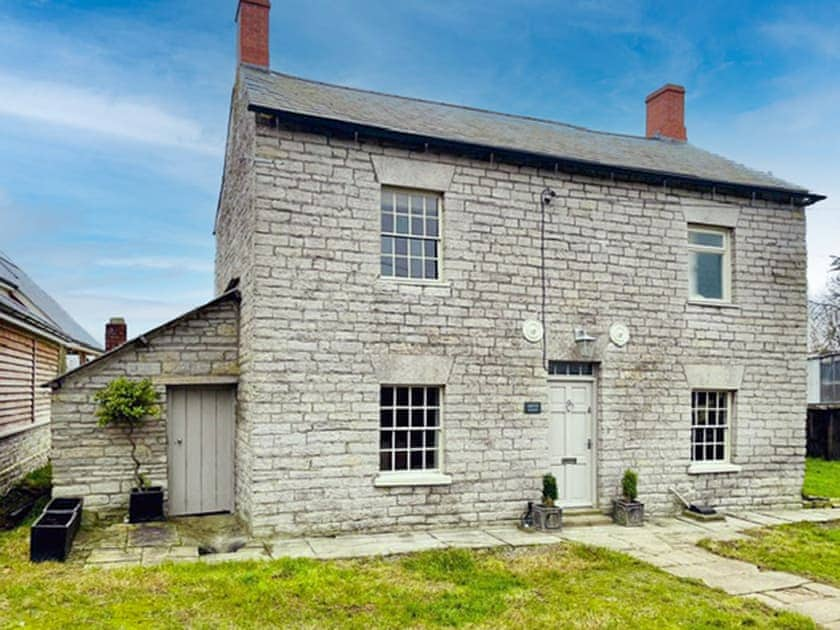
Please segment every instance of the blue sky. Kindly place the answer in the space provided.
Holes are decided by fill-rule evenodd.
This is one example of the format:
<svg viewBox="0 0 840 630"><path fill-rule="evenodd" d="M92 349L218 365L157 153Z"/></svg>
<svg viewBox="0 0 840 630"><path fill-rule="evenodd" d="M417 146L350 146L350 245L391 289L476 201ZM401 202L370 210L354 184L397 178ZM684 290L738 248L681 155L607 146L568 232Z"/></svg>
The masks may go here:
<svg viewBox="0 0 840 630"><path fill-rule="evenodd" d="M274 0L271 16L272 68L323 81L548 118L608 131L643 134L645 95L667 81L685 85L689 142L831 196L808 211L809 283L813 292L821 287L830 254L840 254L840 2L644 2L595 0L502 2L314 0ZM0 249L8 253L99 340L109 316L125 316L133 336L211 297L214 244L212 226L218 192L230 91L235 68L235 0L152 1L0 0Z"/></svg>

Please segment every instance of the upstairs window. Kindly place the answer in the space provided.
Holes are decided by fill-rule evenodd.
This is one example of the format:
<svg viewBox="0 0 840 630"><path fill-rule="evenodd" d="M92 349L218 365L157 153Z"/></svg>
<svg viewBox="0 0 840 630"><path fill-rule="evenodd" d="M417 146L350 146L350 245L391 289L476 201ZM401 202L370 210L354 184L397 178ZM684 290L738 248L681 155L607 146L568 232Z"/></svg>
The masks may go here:
<svg viewBox="0 0 840 630"><path fill-rule="evenodd" d="M692 462L729 462L729 438L732 392L726 391L693 391L691 408L692 418Z"/></svg>
<svg viewBox="0 0 840 630"><path fill-rule="evenodd" d="M690 225L688 229L689 277L689 299L719 301L730 301L730 258L731 230Z"/></svg>
<svg viewBox="0 0 840 630"><path fill-rule="evenodd" d="M441 196L438 194L383 187L381 203L381 276L385 278L402 278L418 280L436 280L440 278L440 253L441 243L440 230L441 208Z"/></svg>

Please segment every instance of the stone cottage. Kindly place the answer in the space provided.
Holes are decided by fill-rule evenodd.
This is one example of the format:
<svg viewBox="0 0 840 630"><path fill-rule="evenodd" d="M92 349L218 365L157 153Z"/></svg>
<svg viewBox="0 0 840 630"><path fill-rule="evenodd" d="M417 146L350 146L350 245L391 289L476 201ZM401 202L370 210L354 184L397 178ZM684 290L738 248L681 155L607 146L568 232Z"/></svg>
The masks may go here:
<svg viewBox="0 0 840 630"><path fill-rule="evenodd" d="M170 514L234 510L259 534L383 530L513 521L539 493L541 476L550 470L558 479L561 505L569 509L608 510L625 468L639 472L640 497L654 514L674 510L672 487L690 498L729 508L792 507L799 503L804 458L806 282L805 208L823 197L692 146L686 139L683 87L668 85L648 96L646 137L602 133L559 123L329 85L269 70L268 0L241 0L238 12L240 62L232 94L224 173L215 224L217 301L55 382L55 473L58 493L86 495L90 506L124 505L130 477L123 443L96 430L90 399L95 389L117 373L156 378L168 409L147 436L155 481L168 486ZM233 490L224 503L212 498L220 484ZM235 404L231 417L218 410Z"/></svg>

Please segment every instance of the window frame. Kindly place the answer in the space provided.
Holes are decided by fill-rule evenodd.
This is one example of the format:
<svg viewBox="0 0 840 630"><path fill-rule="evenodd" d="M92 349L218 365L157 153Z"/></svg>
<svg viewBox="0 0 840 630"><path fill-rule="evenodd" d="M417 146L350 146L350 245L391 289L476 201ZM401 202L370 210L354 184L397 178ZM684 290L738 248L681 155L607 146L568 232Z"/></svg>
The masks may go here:
<svg viewBox="0 0 840 630"><path fill-rule="evenodd" d="M732 252L733 232L731 228L688 223L686 237L687 252L688 296L689 301L716 304L732 304ZM713 298L700 295L696 290L697 280L692 269L691 263L692 253L713 253L722 255L722 273L721 284L722 294L720 298ZM723 237L723 245L719 247L691 243L691 232L719 235Z"/></svg>
<svg viewBox="0 0 840 630"><path fill-rule="evenodd" d="M690 467L689 472L737 472L741 468L732 464L732 433L734 426L735 396L737 392L727 389L699 388L692 388L690 406ZM699 393L725 395L725 405L726 421L724 425L695 424L695 397ZM723 459L695 459L695 444L694 433L696 429L704 430L710 428L723 428L724 432L723 449ZM709 410L708 401L704 409ZM702 444L709 444L705 440Z"/></svg>
<svg viewBox="0 0 840 630"><path fill-rule="evenodd" d="M445 217L444 200L444 193L440 191L383 184L380 188L378 219L378 279L387 282L411 284L432 285L444 284L444 223ZM438 224L438 232L437 237L429 237L424 236L420 239L425 242L431 238L436 238L437 246L437 278L417 278L409 276L383 275L382 270L382 241L384 237L413 239L410 233L405 235L393 231L385 233L382 228L382 196L389 191L395 195L399 194L433 196L437 198ZM409 254L409 274L411 258ZM425 255L421 258L425 261Z"/></svg>
<svg viewBox="0 0 840 630"><path fill-rule="evenodd" d="M444 447L445 429L444 425L445 389L444 384L400 383L382 383L379 387L379 397L377 419L377 476L374 482L374 486L433 485L445 485L451 483L451 478L444 473ZM437 408L437 427L433 429L436 433L435 468L411 468L411 416L405 430L407 431L406 462L409 468L402 470L394 470L394 455L396 448L394 437L397 427L395 418L391 429L383 429L381 422L381 413L384 408L397 409L396 393L398 388L409 388L409 412L415 408L411 400L411 388L423 388L424 392L424 426L415 430L424 432L430 430L426 425L426 414L429 408L427 402L428 396L424 391L436 388L438 395L437 405L431 408ZM393 388L394 399L390 406L383 407L381 397L383 388ZM381 458L384 451L390 452L392 456L390 469L385 470L381 469ZM383 430L390 431L392 435L391 448L383 449L381 445ZM421 451L424 455L424 467L426 449L424 436L424 445Z"/></svg>

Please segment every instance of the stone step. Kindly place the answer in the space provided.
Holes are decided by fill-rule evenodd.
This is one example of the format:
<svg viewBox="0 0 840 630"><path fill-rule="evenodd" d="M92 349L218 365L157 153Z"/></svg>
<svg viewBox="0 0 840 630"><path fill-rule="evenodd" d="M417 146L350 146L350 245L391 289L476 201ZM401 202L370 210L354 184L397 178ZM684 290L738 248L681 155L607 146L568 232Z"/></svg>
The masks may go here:
<svg viewBox="0 0 840 630"><path fill-rule="evenodd" d="M607 525L613 522L611 516L597 509L567 509L563 511L562 523L564 527L583 527L601 525Z"/></svg>

